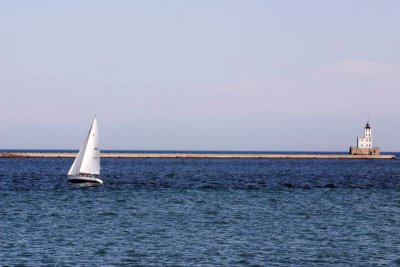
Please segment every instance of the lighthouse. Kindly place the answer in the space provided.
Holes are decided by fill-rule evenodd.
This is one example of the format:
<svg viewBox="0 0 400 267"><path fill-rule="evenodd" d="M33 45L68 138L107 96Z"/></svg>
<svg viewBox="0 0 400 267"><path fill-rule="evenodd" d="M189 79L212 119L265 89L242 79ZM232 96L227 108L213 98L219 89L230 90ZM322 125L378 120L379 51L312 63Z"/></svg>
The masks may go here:
<svg viewBox="0 0 400 267"><path fill-rule="evenodd" d="M357 136L357 147L351 147L350 150L350 154L355 155L379 155L381 150L377 147L373 147L372 130L371 126L370 125L368 121L366 125L364 128L364 135L360 137L361 136Z"/></svg>
<svg viewBox="0 0 400 267"><path fill-rule="evenodd" d="M357 148L372 148L372 130L368 122L364 128L364 136L360 137L357 136Z"/></svg>

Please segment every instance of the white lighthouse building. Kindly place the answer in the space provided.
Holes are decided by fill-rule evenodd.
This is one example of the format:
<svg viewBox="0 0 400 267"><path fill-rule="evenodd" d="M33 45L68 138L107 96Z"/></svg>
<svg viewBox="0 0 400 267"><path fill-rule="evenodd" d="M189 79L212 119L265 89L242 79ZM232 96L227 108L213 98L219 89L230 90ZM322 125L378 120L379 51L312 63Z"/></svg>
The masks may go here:
<svg viewBox="0 0 400 267"><path fill-rule="evenodd" d="M366 125L364 128L364 135L360 137L361 136L357 136L357 147L351 147L350 150L350 154L355 155L379 155L381 150L377 147L373 147L372 130L372 129L369 124L369 122L368 121Z"/></svg>
<svg viewBox="0 0 400 267"><path fill-rule="evenodd" d="M368 122L364 128L364 136L361 137L357 136L357 148L371 148L373 147L372 138L372 130L369 124Z"/></svg>

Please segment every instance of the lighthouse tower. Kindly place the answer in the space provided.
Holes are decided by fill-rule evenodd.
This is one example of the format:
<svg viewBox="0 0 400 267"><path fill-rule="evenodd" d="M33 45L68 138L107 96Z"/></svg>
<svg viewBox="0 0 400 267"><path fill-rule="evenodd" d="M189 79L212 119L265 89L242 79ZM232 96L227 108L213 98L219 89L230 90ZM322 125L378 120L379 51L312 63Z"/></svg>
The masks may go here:
<svg viewBox="0 0 400 267"><path fill-rule="evenodd" d="M357 148L372 148L372 130L369 124L368 122L364 128L364 136L360 137L357 137Z"/></svg>
<svg viewBox="0 0 400 267"><path fill-rule="evenodd" d="M373 147L372 133L372 129L368 121L366 125L364 128L364 135L360 137L358 135L357 138L357 147L351 147L350 150L350 154L355 155L379 155L381 150L377 147Z"/></svg>

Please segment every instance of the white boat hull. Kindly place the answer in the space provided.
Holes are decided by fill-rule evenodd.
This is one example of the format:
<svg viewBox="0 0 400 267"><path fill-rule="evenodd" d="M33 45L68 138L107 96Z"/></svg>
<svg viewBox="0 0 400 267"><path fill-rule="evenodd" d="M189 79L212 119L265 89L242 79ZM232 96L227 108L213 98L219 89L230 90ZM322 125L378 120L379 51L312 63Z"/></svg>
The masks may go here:
<svg viewBox="0 0 400 267"><path fill-rule="evenodd" d="M75 183L88 183L103 184L103 181L101 179L92 177L80 176L69 176L68 181L68 182Z"/></svg>

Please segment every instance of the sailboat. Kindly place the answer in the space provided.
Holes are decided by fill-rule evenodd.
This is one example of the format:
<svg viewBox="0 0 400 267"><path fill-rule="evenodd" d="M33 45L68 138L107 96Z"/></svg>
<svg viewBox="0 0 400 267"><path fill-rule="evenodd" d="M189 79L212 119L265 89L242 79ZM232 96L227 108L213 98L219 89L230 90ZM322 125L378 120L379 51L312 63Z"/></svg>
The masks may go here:
<svg viewBox="0 0 400 267"><path fill-rule="evenodd" d="M68 173L68 181L72 183L92 183L101 184L104 182L99 178L100 172L100 157L99 144L98 129L97 120L96 115L85 140L80 149L78 154L73 163Z"/></svg>

